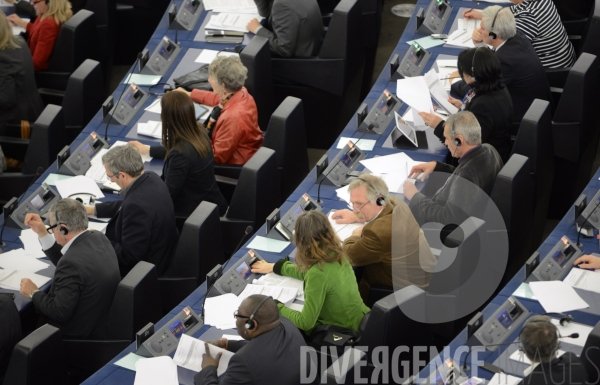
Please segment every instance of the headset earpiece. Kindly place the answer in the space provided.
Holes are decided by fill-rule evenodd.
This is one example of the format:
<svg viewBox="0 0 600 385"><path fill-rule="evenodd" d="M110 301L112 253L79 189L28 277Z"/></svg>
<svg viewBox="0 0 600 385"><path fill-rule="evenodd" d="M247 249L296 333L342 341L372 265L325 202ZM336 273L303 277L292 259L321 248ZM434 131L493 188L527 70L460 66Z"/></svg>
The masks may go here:
<svg viewBox="0 0 600 385"><path fill-rule="evenodd" d="M384 205L386 200L384 196L373 186L373 184L366 180L360 177L358 177L356 178L364 182L373 189L374 193L377 197L375 202L377 206L382 206Z"/></svg>
<svg viewBox="0 0 600 385"><path fill-rule="evenodd" d="M476 47L474 52L472 60L471 72L471 76L474 81L476 80L475 69L475 60L476 54L479 48L480 47Z"/></svg>
<svg viewBox="0 0 600 385"><path fill-rule="evenodd" d="M383 206L385 202L385 198L383 196L379 196L376 200L376 204L379 206Z"/></svg>
<svg viewBox="0 0 600 385"><path fill-rule="evenodd" d="M457 147L462 145L462 143L460 139L459 138L455 138L454 143L455 147L456 145Z"/></svg>
<svg viewBox="0 0 600 385"><path fill-rule="evenodd" d="M64 226L61 225L59 228L59 231L61 234L66 236L69 232L68 228Z"/></svg>
<svg viewBox="0 0 600 385"><path fill-rule="evenodd" d="M497 34L493 32L492 31L494 27L496 19L498 15L502 10L504 8L501 8L496 14L493 19L491 27L489 29L489 37L493 40L497 38Z"/></svg>
<svg viewBox="0 0 600 385"><path fill-rule="evenodd" d="M249 318L244 325L247 330L254 330L256 327L256 322L254 319L254 317L261 306L269 299L274 299L270 296L262 300L252 313Z"/></svg>

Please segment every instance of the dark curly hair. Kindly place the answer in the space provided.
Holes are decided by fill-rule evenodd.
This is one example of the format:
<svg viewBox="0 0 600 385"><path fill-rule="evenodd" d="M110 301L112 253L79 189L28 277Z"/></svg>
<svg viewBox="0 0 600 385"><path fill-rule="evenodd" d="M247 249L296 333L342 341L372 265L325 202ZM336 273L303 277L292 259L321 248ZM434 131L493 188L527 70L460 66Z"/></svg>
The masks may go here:
<svg viewBox="0 0 600 385"><path fill-rule="evenodd" d="M479 47L462 51L458 57L458 71L461 77L464 81L464 74L471 76L475 80L470 86L475 90L476 94L481 95L505 88L502 77L501 64L495 53L486 47Z"/></svg>

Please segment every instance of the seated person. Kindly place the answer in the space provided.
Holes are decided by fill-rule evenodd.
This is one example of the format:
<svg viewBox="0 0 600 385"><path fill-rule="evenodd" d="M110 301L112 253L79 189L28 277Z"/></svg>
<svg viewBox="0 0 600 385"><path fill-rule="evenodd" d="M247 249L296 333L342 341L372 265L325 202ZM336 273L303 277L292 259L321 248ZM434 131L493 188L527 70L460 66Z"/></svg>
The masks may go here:
<svg viewBox="0 0 600 385"><path fill-rule="evenodd" d="M409 176L415 177L423 173L422 181L432 172L439 172L452 173L444 185L431 198L418 191L415 185L407 181L403 185L405 198L410 201L409 206L417 221L421 226L429 222L436 222L444 225L453 224L460 224L470 216L481 217L487 203L497 175L503 167L503 163L497 151L489 144L481 144L481 129L475 115L467 111L463 111L449 117L444 126L445 143L453 158L459 159L456 167L443 163L434 161L417 165L412 168Z"/></svg>
<svg viewBox="0 0 600 385"><path fill-rule="evenodd" d="M566 30L552 0L510 0L514 4L509 8L514 15L517 29L523 33L531 42L537 54L545 68L553 68L570 67L574 65L576 59L576 55L573 46L569 40ZM482 20L482 11L472 9L463 12L463 18Z"/></svg>
<svg viewBox="0 0 600 385"><path fill-rule="evenodd" d="M24 278L21 282L20 293L24 296L31 298L36 311L41 315L41 324L48 323L58 328L64 337L101 339L108 337L107 320L120 279L118 262L114 251L105 235L97 231L87 231L88 221L83 204L68 198L59 200L50 210L49 219L51 226L47 229L39 215L32 213L27 214L24 223L36 232L44 252L56 267L51 288L48 294L41 291L31 280Z"/></svg>
<svg viewBox="0 0 600 385"><path fill-rule="evenodd" d="M34 22L37 16L35 8L32 4L35 0L31 2L27 0L5 0L9 3L15 5L15 13L27 16L30 20L30 22ZM87 3L87 0L71 0L70 2L72 5L72 15L76 14L79 10L84 9Z"/></svg>
<svg viewBox="0 0 600 385"><path fill-rule="evenodd" d="M266 28L255 18L248 23L247 29L257 35L268 38L271 52L276 56L287 57L307 57L316 56L320 49L324 32L321 12L317 0L254 0L260 15L266 18Z"/></svg>
<svg viewBox="0 0 600 385"><path fill-rule="evenodd" d="M181 92L169 92L161 98L162 141L163 145L155 146L148 146L136 141L128 142L133 145L143 154L149 154L153 157L165 159L162 178L167 186L174 205L174 209L177 216L189 217L202 201L206 201L216 204L219 208L220 215L224 215L228 206L227 202L218 188L214 174L214 160L211 145L205 128L196 122L194 106L192 100Z"/></svg>
<svg viewBox="0 0 600 385"><path fill-rule="evenodd" d="M574 353L568 352L557 358L557 353L559 346L559 332L556 326L551 322L549 317L541 315L537 315L532 317L526 322L521 331L519 337L522 349L526 356L531 362L531 366L525 370L525 377L518 385L549 384L588 384L588 374L581 361Z"/></svg>
<svg viewBox="0 0 600 385"><path fill-rule="evenodd" d="M0 128L10 121L20 124L25 120L29 124L35 122L43 110L43 104L36 85L32 56L26 42L19 36L14 36L10 25L4 13L0 10Z"/></svg>
<svg viewBox="0 0 600 385"><path fill-rule="evenodd" d="M580 257L574 261L574 265L576 265L580 267L580 268L589 269L600 269L600 257L596 254L587 254Z"/></svg>
<svg viewBox="0 0 600 385"><path fill-rule="evenodd" d="M35 72L48 69L52 53L62 25L72 16L71 5L69 1L65 0L60 0L44 1L42 0L33 2L36 11L37 17L34 22L28 22L22 19L15 14L8 16L9 21L14 25L26 29L28 37L28 44L32 54Z"/></svg>
<svg viewBox="0 0 600 385"><path fill-rule="evenodd" d="M0 293L0 323L0 385L3 384L5 375L15 346L22 338L21 318L11 294L4 293Z"/></svg>
<svg viewBox="0 0 600 385"><path fill-rule="evenodd" d="M114 248L118 259L121 276L125 276L139 261L144 261L154 264L159 276L164 274L169 266L176 249L179 237L176 225L173 202L166 184L153 172L144 173L143 162L138 150L132 146L121 146L111 148L102 158L107 175L110 181L116 183L121 189L122 200L96 204L95 207L86 207L87 214L103 218L112 218L106 229L106 235Z"/></svg>
<svg viewBox="0 0 600 385"><path fill-rule="evenodd" d="M511 96L514 111L512 120L515 124L520 122L535 98L550 101L552 96L544 68L531 43L522 32L517 31L515 20L513 15L508 8L502 8L498 6L491 6L484 9L480 28L474 30L472 37L474 44L479 45L484 43L493 47L501 64L503 81ZM469 88L464 82L460 81L452 85L453 93L463 96L468 92Z"/></svg>
<svg viewBox="0 0 600 385"><path fill-rule="evenodd" d="M295 226L294 239L297 249L294 263L289 262L289 258L281 259L276 264L259 261L252 265L252 273L267 274L273 272L279 275L293 277L304 281L304 306L301 312L289 308L280 303L278 305L280 314L288 319L306 334L310 334L315 326L324 324L331 325L336 325L357 331L363 317L369 310L361 298L359 293L355 274L342 249L340 240L335 234L326 216L322 213L313 210L303 213L297 218Z"/></svg>
<svg viewBox="0 0 600 385"><path fill-rule="evenodd" d="M191 96L192 100L198 103L216 107L206 124L211 138L215 163L222 164L244 165L261 146L264 138L263 134L258 125L258 113L255 101L244 86L247 75L247 71L238 56L218 56L209 66L209 81L214 91L194 90L190 93L181 88L177 88L177 91L184 92ZM220 111L219 115L216 111Z"/></svg>
<svg viewBox="0 0 600 385"><path fill-rule="evenodd" d="M301 347L306 345L303 336L299 331L288 319L280 317L276 302L270 297L262 295L252 295L243 300L234 315L238 334L245 340L239 341L229 340L222 338L208 343L235 353L229 363L226 371L221 377L217 377L217 368L219 363L220 353L212 358L207 342L206 349L207 354L203 354L202 370L194 377L195 385L212 384L250 384L260 385L272 383L275 377L278 384L295 384L300 383L301 373L300 365L301 359Z"/></svg>
<svg viewBox="0 0 600 385"><path fill-rule="evenodd" d="M365 266L359 285L362 298L367 302L370 286L375 285L382 285L398 290L411 284L426 289L431 278L431 273L422 269L428 266L434 268L436 261L423 233L407 205L401 200L395 200L388 196L388 187L381 178L367 174L363 174L348 185L353 212L346 209L336 211L333 216L337 223L364 223L365 225L355 229L350 237L344 241L342 248L353 266L358 267Z"/></svg>
<svg viewBox="0 0 600 385"><path fill-rule="evenodd" d="M511 135L513 112L513 104L509 93L503 82L500 61L492 51L484 46L463 51L459 54L457 62L459 75L471 88L462 101L450 97L449 101L461 111L469 111L474 114L481 128L481 139L483 143L488 143L496 149L505 163L509 159L512 148ZM444 121L438 115L426 112L418 112L427 125L435 129L435 134L443 143L444 139Z"/></svg>

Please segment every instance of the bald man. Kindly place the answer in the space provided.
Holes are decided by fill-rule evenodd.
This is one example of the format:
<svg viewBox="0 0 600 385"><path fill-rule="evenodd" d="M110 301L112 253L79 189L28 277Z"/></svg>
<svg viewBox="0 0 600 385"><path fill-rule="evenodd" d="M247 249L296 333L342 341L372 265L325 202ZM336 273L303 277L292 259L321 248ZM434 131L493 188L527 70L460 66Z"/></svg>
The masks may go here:
<svg viewBox="0 0 600 385"><path fill-rule="evenodd" d="M306 345L300 331L287 319L279 316L277 304L272 298L262 295L252 295L244 300L235 315L238 334L245 339L241 341L229 341L223 338L208 343L235 353L230 361L226 372L219 378L216 373L220 357L220 352L216 357L212 357L207 345L207 354L203 355L202 370L194 378L196 385L235 384L259 385L272 383L289 384L300 383L300 363L301 347Z"/></svg>

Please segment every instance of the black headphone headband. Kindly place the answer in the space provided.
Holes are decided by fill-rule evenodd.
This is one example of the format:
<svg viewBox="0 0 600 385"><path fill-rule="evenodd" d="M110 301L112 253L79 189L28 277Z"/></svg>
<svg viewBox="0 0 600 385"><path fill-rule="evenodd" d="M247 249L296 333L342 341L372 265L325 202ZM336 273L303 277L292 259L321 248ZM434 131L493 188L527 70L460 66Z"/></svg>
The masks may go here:
<svg viewBox="0 0 600 385"><path fill-rule="evenodd" d="M357 177L357 178L365 183L369 186L370 186L377 198L376 199L376 204L379 206L383 206L384 201L385 203L385 198L374 186L374 185L365 179L361 177Z"/></svg>
<svg viewBox="0 0 600 385"><path fill-rule="evenodd" d="M494 29L496 18L497 20L498 15L502 10L504 8L500 8L494 17L490 28L488 29L489 33L489 37L492 39L496 39L497 38L497 34L493 32L493 27Z"/></svg>
<svg viewBox="0 0 600 385"><path fill-rule="evenodd" d="M246 329L251 330L255 328L256 321L254 321L254 317L260 308L266 301L270 299L274 299L270 296L265 298L264 298L254 310L251 314L248 320L245 325Z"/></svg>
<svg viewBox="0 0 600 385"><path fill-rule="evenodd" d="M471 77L474 79L472 80L476 80L475 67L475 59L477 52L479 48L480 47L476 47L473 56L472 60L471 73Z"/></svg>

